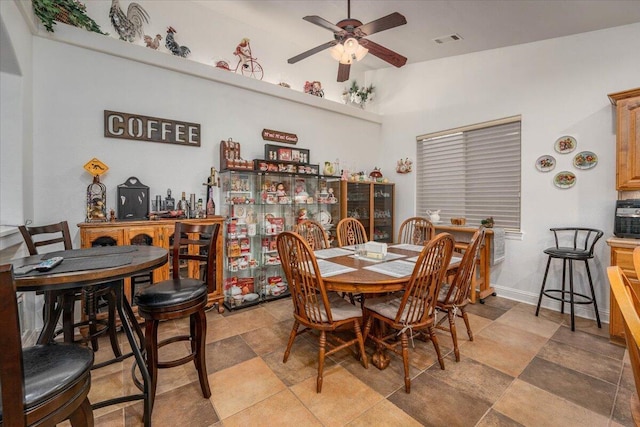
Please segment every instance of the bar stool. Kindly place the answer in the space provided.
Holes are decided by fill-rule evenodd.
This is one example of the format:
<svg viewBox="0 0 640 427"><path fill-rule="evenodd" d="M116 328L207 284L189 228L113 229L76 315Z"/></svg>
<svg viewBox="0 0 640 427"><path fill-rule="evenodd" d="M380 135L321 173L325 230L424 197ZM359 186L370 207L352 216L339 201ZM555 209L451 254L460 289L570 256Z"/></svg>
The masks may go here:
<svg viewBox="0 0 640 427"><path fill-rule="evenodd" d="M209 398L211 393L208 381L205 359L206 329L207 323L205 310L208 300L208 284L215 281L216 254L215 249L220 224L193 224L176 222L172 252L172 278L155 284L139 292L134 298L140 316L145 319L145 346L148 368L151 379L149 390L152 409L156 393L158 372L158 368L170 368L193 361L198 374L202 392L205 398ZM190 317L190 328L189 335L174 336L158 341L158 329L160 321L183 318ZM191 352L186 356L172 361L158 361L158 348L177 341L189 341ZM204 267L204 280L180 277L181 261L192 260L201 263L199 271Z"/></svg>
<svg viewBox="0 0 640 427"><path fill-rule="evenodd" d="M561 313L564 313L564 306L565 302L570 304L571 314L571 330L575 331L574 304L593 304L598 327L601 328L601 323L597 306L592 279L589 267L588 260L594 258L594 246L603 235L603 231L589 228L566 227L564 228L553 228L549 229L554 233L555 247L546 248L543 253L549 255L536 310L536 316L538 316L543 295L561 302ZM573 261L584 261L590 289L591 297L574 291ZM551 261L554 258L563 260L562 289L545 289L546 282ZM569 290L566 290L566 277L567 263L569 272ZM568 246L559 246L562 244L568 244Z"/></svg>

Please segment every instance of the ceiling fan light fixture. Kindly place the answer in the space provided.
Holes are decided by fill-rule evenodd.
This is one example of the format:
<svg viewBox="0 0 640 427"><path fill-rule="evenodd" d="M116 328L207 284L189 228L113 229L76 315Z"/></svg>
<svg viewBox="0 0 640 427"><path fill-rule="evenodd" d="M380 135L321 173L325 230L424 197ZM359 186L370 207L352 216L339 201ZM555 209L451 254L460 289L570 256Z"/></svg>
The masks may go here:
<svg viewBox="0 0 640 427"><path fill-rule="evenodd" d="M344 53L344 46L339 43L330 48L329 51L333 59L337 60L335 61L340 61Z"/></svg>
<svg viewBox="0 0 640 427"><path fill-rule="evenodd" d="M344 52L339 61L341 64L350 65L352 64L355 57L355 55L354 54L350 54L346 52Z"/></svg>
<svg viewBox="0 0 640 427"><path fill-rule="evenodd" d="M358 42L355 38L351 37L344 41L344 51L350 54L355 54L359 46L360 46Z"/></svg>
<svg viewBox="0 0 640 427"><path fill-rule="evenodd" d="M363 59L367 54L369 50L361 45L359 45L355 53L355 57L357 61L359 61Z"/></svg>

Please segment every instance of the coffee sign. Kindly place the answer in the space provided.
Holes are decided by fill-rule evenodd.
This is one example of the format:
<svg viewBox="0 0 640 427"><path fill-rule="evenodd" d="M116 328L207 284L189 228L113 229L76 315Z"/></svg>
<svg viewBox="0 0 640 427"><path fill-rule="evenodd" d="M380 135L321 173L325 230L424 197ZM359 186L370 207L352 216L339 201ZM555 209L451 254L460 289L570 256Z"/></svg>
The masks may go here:
<svg viewBox="0 0 640 427"><path fill-rule="evenodd" d="M165 143L200 147L201 143L201 131L200 124L146 116L112 111L104 110L104 136L107 137Z"/></svg>
<svg viewBox="0 0 640 427"><path fill-rule="evenodd" d="M272 141L284 143L295 144L298 142L298 138L296 134L289 133L273 130L267 129L263 129L262 134L263 140L267 140Z"/></svg>

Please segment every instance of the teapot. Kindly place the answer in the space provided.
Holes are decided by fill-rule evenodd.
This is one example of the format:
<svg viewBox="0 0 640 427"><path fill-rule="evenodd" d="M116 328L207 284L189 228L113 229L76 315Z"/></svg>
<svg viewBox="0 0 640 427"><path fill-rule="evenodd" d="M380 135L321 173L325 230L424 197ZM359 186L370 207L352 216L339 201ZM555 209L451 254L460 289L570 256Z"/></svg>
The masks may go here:
<svg viewBox="0 0 640 427"><path fill-rule="evenodd" d="M440 220L440 215L439 215L441 210L427 210L426 212L432 222L439 222Z"/></svg>

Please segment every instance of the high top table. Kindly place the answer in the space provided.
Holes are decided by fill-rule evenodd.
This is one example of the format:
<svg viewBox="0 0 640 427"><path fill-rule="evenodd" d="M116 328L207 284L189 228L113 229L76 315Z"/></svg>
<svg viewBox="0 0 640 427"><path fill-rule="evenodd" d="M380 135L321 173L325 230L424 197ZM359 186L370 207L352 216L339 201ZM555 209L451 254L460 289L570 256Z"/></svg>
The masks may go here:
<svg viewBox="0 0 640 427"><path fill-rule="evenodd" d="M15 278L17 291L71 290L93 285L110 283L116 295L116 305L123 329L128 340L143 380L142 394L123 396L92 404L93 409L134 400L144 400L144 426L151 426L151 402L149 398L149 388L151 381L142 352L144 348L144 337L142 331L136 321L135 315L128 299L124 297L124 279L137 274L147 273L166 264L168 257L168 250L152 246L107 246L35 255L10 261L17 272ZM63 262L48 272L31 271L20 275L23 266L37 265L41 260L62 255ZM51 340L56 326L44 324L42 340ZM134 337L134 330L139 340Z"/></svg>

